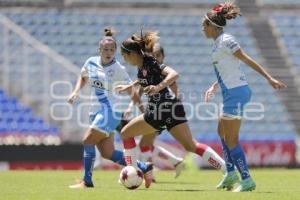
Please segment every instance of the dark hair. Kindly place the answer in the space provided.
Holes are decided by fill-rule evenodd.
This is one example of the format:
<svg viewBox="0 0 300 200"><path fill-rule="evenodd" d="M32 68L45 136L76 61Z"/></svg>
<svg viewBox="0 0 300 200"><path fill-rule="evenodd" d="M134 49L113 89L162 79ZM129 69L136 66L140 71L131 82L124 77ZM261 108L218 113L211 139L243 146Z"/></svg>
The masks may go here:
<svg viewBox="0 0 300 200"><path fill-rule="evenodd" d="M145 53L152 53L154 45L155 45L159 37L158 36L158 32L154 31L147 31L144 35L141 29L141 32L140 36L134 35L136 34L133 35L129 38L122 42L121 48L123 52L124 51L128 53L133 52L141 54L141 55L145 55Z"/></svg>
<svg viewBox="0 0 300 200"><path fill-rule="evenodd" d="M236 18L237 16L241 16L240 8L237 6L232 2L225 2L227 3L222 3L218 4L215 6L213 8L210 12L207 13L205 17L211 22L219 27L223 27L226 26L226 21L229 20Z"/></svg>
<svg viewBox="0 0 300 200"><path fill-rule="evenodd" d="M99 47L101 48L105 41L109 41L114 42L114 43L117 48L117 45L116 40L114 36L115 32L112 28L105 28L104 31L104 35L100 41L99 43Z"/></svg>

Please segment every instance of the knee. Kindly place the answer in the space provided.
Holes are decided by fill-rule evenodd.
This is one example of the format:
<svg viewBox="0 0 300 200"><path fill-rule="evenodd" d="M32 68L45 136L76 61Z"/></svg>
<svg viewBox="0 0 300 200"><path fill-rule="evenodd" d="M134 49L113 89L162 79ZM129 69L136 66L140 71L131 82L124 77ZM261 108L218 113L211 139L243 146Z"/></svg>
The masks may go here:
<svg viewBox="0 0 300 200"><path fill-rule="evenodd" d="M192 153L196 152L196 145L194 144L186 144L188 145L184 145L185 150L189 152L193 152Z"/></svg>
<svg viewBox="0 0 300 200"><path fill-rule="evenodd" d="M82 142L84 146L85 145L91 145L90 141L88 137L85 137Z"/></svg>
<svg viewBox="0 0 300 200"><path fill-rule="evenodd" d="M111 160L112 156L112 153L110 152L103 151L101 152L100 152L102 157L105 159L110 160Z"/></svg>
<svg viewBox="0 0 300 200"><path fill-rule="evenodd" d="M125 135L127 135L126 132L126 130L122 129L120 133L121 137L123 140L129 138Z"/></svg>

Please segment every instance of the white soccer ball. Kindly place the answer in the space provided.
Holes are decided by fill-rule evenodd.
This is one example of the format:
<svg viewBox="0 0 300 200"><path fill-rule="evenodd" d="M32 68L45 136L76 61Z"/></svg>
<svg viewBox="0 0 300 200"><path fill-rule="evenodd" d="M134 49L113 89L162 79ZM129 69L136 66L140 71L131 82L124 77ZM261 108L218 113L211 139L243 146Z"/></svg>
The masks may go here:
<svg viewBox="0 0 300 200"><path fill-rule="evenodd" d="M132 166L127 166L123 168L120 173L120 177L119 179L123 186L124 185L127 189L131 189L132 190L137 188L142 184L143 180L143 175L142 171L141 171L137 169Z"/></svg>

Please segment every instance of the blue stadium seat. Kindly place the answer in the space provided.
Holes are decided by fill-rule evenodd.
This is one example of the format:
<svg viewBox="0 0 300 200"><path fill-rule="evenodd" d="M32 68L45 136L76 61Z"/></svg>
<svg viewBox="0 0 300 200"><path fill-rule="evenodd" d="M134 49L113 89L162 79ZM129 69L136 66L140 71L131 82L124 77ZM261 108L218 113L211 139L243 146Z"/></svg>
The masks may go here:
<svg viewBox="0 0 300 200"><path fill-rule="evenodd" d="M162 43L166 52L166 63L176 69L181 74L178 83L181 90L188 93L192 91L199 95L199 98L193 99L187 99L188 102L197 103L204 102L200 95L217 79L215 78L210 56L212 41L206 40L201 32L201 17L204 13L200 10L198 16L192 15L173 14L159 15L146 13L138 14L134 13L130 14L114 14L100 13L94 10L84 10L78 9L58 10L54 9L50 10L38 9L38 11L32 11L28 10L25 15L22 11L15 10L9 11L0 11L5 14L12 20L33 35L40 41L45 43L58 52L80 67L88 57L97 55L98 41L102 36L102 30L107 26L113 26L118 31L117 38L119 42L134 33L144 24L146 29L158 29L160 33ZM246 72L248 80L253 91L253 98L252 102L258 102L263 104L265 109L265 117L259 121L246 121L242 129L242 133L295 133L293 125L287 121L288 115L284 107L282 106L275 93L269 86L264 79L260 78L254 70L242 65L242 69ZM255 40L252 35L245 18L239 18L229 23L229 31L236 36L244 50L261 63L262 59ZM280 35L285 37L284 42L293 49L293 54L295 59L299 58L299 40L294 36L299 34L300 20L292 16L290 17L274 16L275 21L278 20ZM20 113L25 113L21 128L23 130L27 130L28 125L34 125L35 130L41 130L48 131L54 134L59 134L57 128L40 123L31 111L21 109ZM202 121L191 119L190 124L193 133L216 133L216 121ZM159 0L161 1L188 3L215 3L218 1L204 0ZM128 71L133 78L136 74L136 70L132 67L128 67ZM61 72L54 69L50 74L54 76ZM221 98L219 93L213 102L218 102ZM117 58L123 63L125 63L118 52ZM2 96L0 92L0 101L5 101ZM33 64L40 61L32 59ZM7 109L0 104L0 109ZM15 41L16 49L19 41ZM112 0L102 0L102 2L108 1ZM136 0L125 0L133 2ZM291 28L286 30L287 26ZM37 92L40 90L36 87Z"/></svg>

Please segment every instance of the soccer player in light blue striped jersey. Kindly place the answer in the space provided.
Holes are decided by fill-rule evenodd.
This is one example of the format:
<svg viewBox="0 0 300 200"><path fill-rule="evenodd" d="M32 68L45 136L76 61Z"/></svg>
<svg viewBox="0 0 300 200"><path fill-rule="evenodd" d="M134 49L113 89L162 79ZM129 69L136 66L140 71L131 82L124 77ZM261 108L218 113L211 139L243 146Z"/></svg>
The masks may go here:
<svg viewBox="0 0 300 200"><path fill-rule="evenodd" d="M224 189L231 190L235 183L239 182L239 178L235 170L235 165L238 170L242 179L240 185L233 191L237 192L250 191L255 189L256 185L250 175L247 164L244 152L239 142L239 131L241 124L241 118L243 114L243 106L250 101L251 95L251 91L249 87L244 74L240 68L240 60L252 68L265 78L274 89L282 89L286 87L286 85L275 79L260 65L251 58L243 51L238 43L232 35L225 33L223 29L226 25L226 21L235 18L240 15L240 9L233 3L222 3L217 5L205 15L202 26L205 36L214 40L214 43L212 53L212 59L216 76L218 81L213 84L206 92L205 97L205 101L209 101L210 97L216 92L219 87L221 88L223 99L223 112L220 117L218 127L218 132L221 139L223 152L226 165L226 173L223 179L217 187L219 189Z"/></svg>
<svg viewBox="0 0 300 200"><path fill-rule="evenodd" d="M83 142L84 150L84 176L82 180L75 184L68 187L73 188L79 188L94 187L92 179L92 172L95 159L95 144L103 157L121 165L126 165L122 151L115 150L113 133L116 128L124 117L126 118L131 111L132 103L128 106L128 104L120 94L113 94L113 88L120 84L128 84L132 82L124 67L115 59L115 55L117 47L116 41L113 35L112 29L105 29L105 36L99 41L99 48L100 56L91 57L87 60L82 68L81 73L74 90L68 99L69 104L74 102L81 88L87 84L91 87L92 91L91 98L91 105L89 117L90 125L84 136ZM146 173L152 169L152 165L146 165L138 161L138 165L142 171ZM129 108L124 109L124 105Z"/></svg>

